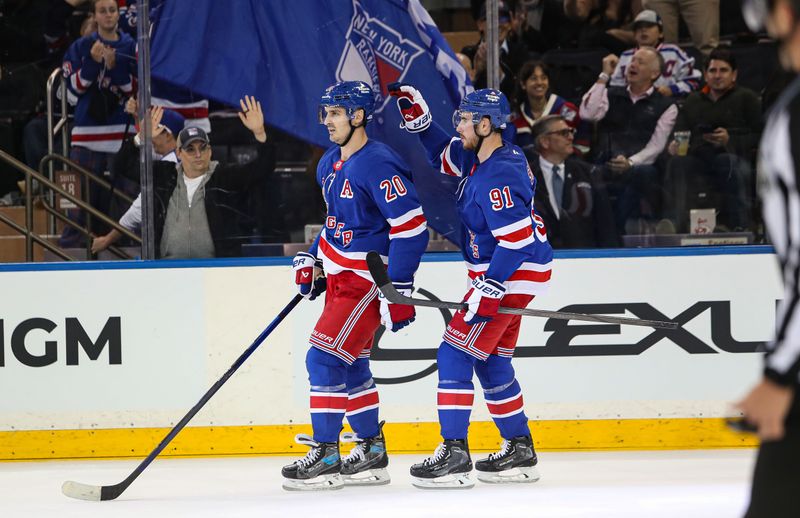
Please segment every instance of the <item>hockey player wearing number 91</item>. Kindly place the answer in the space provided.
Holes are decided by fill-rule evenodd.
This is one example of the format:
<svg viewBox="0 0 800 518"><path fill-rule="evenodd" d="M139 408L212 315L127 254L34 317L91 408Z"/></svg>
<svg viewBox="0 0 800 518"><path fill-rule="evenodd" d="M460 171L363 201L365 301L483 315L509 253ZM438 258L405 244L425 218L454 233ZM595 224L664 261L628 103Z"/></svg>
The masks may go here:
<svg viewBox="0 0 800 518"><path fill-rule="evenodd" d="M415 273L428 242L427 225L407 165L388 146L367 138L365 126L372 117L374 99L372 89L362 81L347 81L330 86L321 97L319 116L335 145L325 153L318 164L317 179L327 206L326 223L307 253L299 253L294 260L295 281L301 294L312 300L326 289L322 271L328 274L324 310L312 332L306 362L310 384L310 405L313 436L297 435L296 441L311 448L306 456L283 468L284 488L291 490L339 489L344 485L369 485L390 483L385 442L378 416L378 394L369 366L369 356L375 331L381 324L395 332L414 321L414 306L391 304L381 299L366 265L366 253L375 249L388 264L388 271L398 290L410 296ZM345 415L354 432L342 434L342 441L356 443L349 455L340 460L339 435Z"/></svg>
<svg viewBox="0 0 800 518"><path fill-rule="evenodd" d="M447 326L437 356L439 382L437 392L438 412L443 442L428 459L411 467L414 486L425 488L468 488L474 485L467 474L473 469L467 439L470 414L474 398L473 373L478 375L489 411L503 439L500 451L475 464L479 480L487 482L533 482L538 480L537 459L523 406L522 393L511 363L522 317L498 313L498 306L525 308L536 295L545 291L550 280L552 253L542 221L533 210L535 181L522 150L501 138L511 111L505 96L497 90L485 89L467 94L452 118L459 137L452 137L434 122L421 93L412 86L396 83L389 86L390 94L395 96L407 130L418 134L427 151L432 164L443 173L461 178L457 191L457 208L463 224L462 249L471 284L464 298L469 310L457 312Z"/></svg>

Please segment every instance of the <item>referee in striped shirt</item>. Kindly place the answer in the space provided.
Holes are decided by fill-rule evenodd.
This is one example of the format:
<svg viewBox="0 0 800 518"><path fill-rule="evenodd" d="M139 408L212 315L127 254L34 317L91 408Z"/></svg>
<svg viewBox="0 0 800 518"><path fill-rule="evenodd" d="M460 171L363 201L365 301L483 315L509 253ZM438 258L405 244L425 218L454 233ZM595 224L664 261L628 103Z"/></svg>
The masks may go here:
<svg viewBox="0 0 800 518"><path fill-rule="evenodd" d="M784 284L784 297L778 309L775 339L768 345L762 379L737 406L749 423L757 427L761 443L753 476L751 499L745 518L759 518L800 517L800 77L788 86L772 109L763 134L759 154L759 193L762 201L765 224L779 260ZM800 72L800 0L744 0L743 15L754 32L765 26L772 37L779 41L780 62L788 70Z"/></svg>

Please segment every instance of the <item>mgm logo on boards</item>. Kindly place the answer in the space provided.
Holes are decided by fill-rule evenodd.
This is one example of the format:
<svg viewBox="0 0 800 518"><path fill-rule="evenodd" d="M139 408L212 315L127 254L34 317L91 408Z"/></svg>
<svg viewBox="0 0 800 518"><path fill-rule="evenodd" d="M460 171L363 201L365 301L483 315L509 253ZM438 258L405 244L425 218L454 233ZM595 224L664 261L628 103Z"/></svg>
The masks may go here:
<svg viewBox="0 0 800 518"><path fill-rule="evenodd" d="M42 331L49 335L59 326L54 322L45 318L31 318L21 322L12 328L4 320L0 318L0 367L6 366L6 336L10 337L10 354L21 364L31 367L45 367L56 363L59 358L59 346L56 340L45 340L43 346L41 341L27 338L33 332L40 336ZM108 318L102 329L95 339L91 338L78 318L68 317L64 319L64 352L66 365L79 365L82 349L90 361L98 360L102 352L108 348L108 365L118 365L122 363L121 317L113 316Z"/></svg>

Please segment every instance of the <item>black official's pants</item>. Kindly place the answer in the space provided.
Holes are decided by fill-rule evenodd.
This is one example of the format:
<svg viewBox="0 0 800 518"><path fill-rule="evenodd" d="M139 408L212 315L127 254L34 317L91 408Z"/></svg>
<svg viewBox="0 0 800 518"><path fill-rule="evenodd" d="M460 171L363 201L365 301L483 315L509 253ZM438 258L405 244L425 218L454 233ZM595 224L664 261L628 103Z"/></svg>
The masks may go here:
<svg viewBox="0 0 800 518"><path fill-rule="evenodd" d="M796 387L794 400L787 419L786 435L781 441L763 442L760 446L753 476L751 499L749 508L744 518L800 518L800 395Z"/></svg>

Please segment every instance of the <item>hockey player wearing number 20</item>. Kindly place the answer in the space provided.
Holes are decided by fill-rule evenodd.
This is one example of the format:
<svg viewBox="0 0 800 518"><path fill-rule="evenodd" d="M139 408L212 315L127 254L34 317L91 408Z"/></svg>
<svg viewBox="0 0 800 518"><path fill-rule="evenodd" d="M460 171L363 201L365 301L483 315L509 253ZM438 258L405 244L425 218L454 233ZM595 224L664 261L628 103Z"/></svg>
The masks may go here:
<svg viewBox="0 0 800 518"><path fill-rule="evenodd" d="M337 489L345 485L369 485L390 483L385 441L378 417L378 394L369 366L369 356L375 331L381 324L395 332L414 321L414 306L391 304L381 298L367 267L366 253L375 250L382 256L397 289L407 295L412 292L414 275L428 243L427 225L407 165L388 146L367 138L365 126L372 117L374 99L372 89L362 81L349 81L334 84L322 94L319 116L334 144L322 157L317 167L317 178L327 205L327 217L322 231L308 251L297 255L293 263L296 283L301 294L312 299L325 290L322 272L328 274L324 310L312 332L306 362L310 384L310 405L313 436L297 435L296 441L311 448L306 456L283 468L284 488L291 490ZM342 434L342 441L355 443L349 455L340 460L339 435L345 415L354 432Z"/></svg>
<svg viewBox="0 0 800 518"><path fill-rule="evenodd" d="M459 137L452 137L434 122L421 93L412 86L395 83L389 86L402 114L404 128L419 135L433 164L443 173L461 178L457 191L457 208L463 224L462 253L469 273L470 287L464 298L470 308L456 313L447 326L437 357L439 382L437 394L439 418L443 442L429 458L411 468L414 486L425 488L468 488L474 485L467 474L473 469L467 439L470 414L474 398L473 373L478 375L489 411L503 439L500 451L475 464L479 480L486 482L533 482L538 480L537 459L523 406L522 393L511 363L518 336L521 317L496 312L499 306L525 308L535 296L545 291L550 280L552 253L542 221L533 210L535 180L520 149L502 139L501 132L506 126L511 111L504 94L496 90L484 89L467 94L452 118Z"/></svg>

